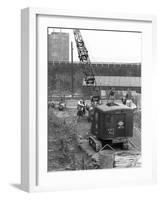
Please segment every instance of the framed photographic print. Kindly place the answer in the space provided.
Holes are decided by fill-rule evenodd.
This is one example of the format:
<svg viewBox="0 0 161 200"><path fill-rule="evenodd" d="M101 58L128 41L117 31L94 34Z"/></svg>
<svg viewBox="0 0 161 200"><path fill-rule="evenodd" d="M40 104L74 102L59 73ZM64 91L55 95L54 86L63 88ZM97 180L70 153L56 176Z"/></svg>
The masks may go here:
<svg viewBox="0 0 161 200"><path fill-rule="evenodd" d="M152 103L151 91L153 86L152 70L155 66L155 50L156 40L155 33L156 21L154 16L125 15L119 14L74 12L34 8L27 8L22 10L21 25L21 38L22 50L21 61L22 69L21 73L22 83L21 93L22 98L21 102L22 118L21 128L22 134L21 147L21 184L23 189L27 191L47 191L67 189L105 187L126 184L130 185L154 183L156 178L155 161L155 134L153 130Z"/></svg>

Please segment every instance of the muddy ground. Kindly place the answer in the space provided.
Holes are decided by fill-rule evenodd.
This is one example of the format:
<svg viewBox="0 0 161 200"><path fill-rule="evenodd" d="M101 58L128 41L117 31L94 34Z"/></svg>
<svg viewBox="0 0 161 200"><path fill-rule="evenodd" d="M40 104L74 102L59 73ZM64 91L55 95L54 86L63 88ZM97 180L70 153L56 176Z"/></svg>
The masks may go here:
<svg viewBox="0 0 161 200"><path fill-rule="evenodd" d="M48 171L53 171L72 170L95 169L100 167L88 157L85 152L84 152L79 148L78 141L79 138L88 138L90 133L90 129L91 123L88 122L87 118L87 114L77 122L77 112L76 108L68 108L64 111L59 111L58 109L50 107L48 111ZM134 112L134 136L132 140L137 146L138 149L141 150L141 115L140 111Z"/></svg>

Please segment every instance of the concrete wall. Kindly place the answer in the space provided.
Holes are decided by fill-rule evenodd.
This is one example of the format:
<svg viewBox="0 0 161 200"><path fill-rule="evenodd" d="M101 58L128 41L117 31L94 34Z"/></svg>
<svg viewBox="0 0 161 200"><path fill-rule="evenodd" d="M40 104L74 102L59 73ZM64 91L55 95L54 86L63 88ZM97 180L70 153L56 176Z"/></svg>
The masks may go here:
<svg viewBox="0 0 161 200"><path fill-rule="evenodd" d="M82 95L85 93L88 95L92 89L92 88L88 87L88 88L82 86L82 81L84 77L82 70L83 65L79 63L74 63L72 64L68 62L63 62L57 63L49 62L48 65L48 85L50 92L54 90L54 93L56 93L71 94L72 90L72 79L73 81L73 92L76 94ZM121 63L123 64L117 63L109 63L104 64L100 63L97 64L93 63L92 66L95 72L95 75L99 76L103 75L104 76L116 76L141 77L141 64L133 63L129 64ZM141 88L137 88L133 87L132 89L137 90L139 93L141 90ZM121 90L126 88L118 86L117 89ZM108 86L103 86L102 89L108 89Z"/></svg>

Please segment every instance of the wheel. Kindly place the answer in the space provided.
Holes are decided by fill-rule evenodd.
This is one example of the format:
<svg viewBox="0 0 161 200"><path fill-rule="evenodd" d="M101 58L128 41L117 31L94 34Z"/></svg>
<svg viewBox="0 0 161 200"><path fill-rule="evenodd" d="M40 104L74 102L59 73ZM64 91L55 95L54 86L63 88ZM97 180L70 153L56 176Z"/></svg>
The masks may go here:
<svg viewBox="0 0 161 200"><path fill-rule="evenodd" d="M90 137L89 139L89 145L93 146L92 145L92 141Z"/></svg>
<svg viewBox="0 0 161 200"><path fill-rule="evenodd" d="M98 152L101 150L102 146L102 145L100 141L96 141L95 146L95 151Z"/></svg>
<svg viewBox="0 0 161 200"><path fill-rule="evenodd" d="M97 152L102 148L102 144L99 140L92 138L94 137L89 137L89 145L92 146L93 149Z"/></svg>
<svg viewBox="0 0 161 200"><path fill-rule="evenodd" d="M95 151L98 152L101 148L96 144L95 145Z"/></svg>

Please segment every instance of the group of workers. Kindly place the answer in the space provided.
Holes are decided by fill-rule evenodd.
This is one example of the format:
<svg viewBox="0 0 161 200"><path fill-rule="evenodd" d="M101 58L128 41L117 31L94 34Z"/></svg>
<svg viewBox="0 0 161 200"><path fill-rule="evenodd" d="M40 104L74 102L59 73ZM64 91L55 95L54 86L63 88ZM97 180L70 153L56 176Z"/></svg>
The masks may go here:
<svg viewBox="0 0 161 200"><path fill-rule="evenodd" d="M128 87L126 94L127 95L123 95L121 101L122 99L122 102L125 106L127 103L127 101L131 101L132 99L132 94L130 89ZM108 98L109 102L107 103L114 103L115 99L115 95L116 91L115 93L115 88L111 88L109 92Z"/></svg>
<svg viewBox="0 0 161 200"><path fill-rule="evenodd" d="M107 104L113 104L115 100L115 95L116 93L115 88L110 88L110 89L107 96ZM126 94L127 95L123 95L122 100L121 98L123 104L126 105L127 105L127 103L132 101L132 94L130 89L128 87ZM77 109L82 109L83 113L84 114L85 114L87 106L87 105L84 99L80 99L82 100L79 100L77 105ZM91 106L96 106L96 105L101 103L101 100L99 96L94 96L96 97L92 97L91 100Z"/></svg>

